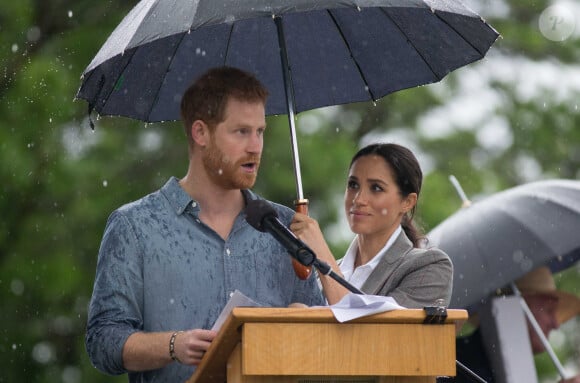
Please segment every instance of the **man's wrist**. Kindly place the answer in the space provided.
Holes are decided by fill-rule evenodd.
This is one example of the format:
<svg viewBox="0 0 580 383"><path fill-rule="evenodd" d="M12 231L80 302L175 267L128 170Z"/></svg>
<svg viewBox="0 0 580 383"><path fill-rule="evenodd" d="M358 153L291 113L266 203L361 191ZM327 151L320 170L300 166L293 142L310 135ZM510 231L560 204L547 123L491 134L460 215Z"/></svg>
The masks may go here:
<svg viewBox="0 0 580 383"><path fill-rule="evenodd" d="M184 332L182 331L175 331L171 336L169 342L169 355L172 360L176 362L181 363L181 362L178 358L175 351L175 341L178 334Z"/></svg>

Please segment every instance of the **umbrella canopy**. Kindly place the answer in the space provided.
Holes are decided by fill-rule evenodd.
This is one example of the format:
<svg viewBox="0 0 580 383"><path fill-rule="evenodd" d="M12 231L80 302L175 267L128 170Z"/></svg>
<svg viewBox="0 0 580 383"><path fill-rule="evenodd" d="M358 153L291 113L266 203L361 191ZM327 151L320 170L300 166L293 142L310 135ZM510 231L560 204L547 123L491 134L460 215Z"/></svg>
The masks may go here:
<svg viewBox="0 0 580 383"><path fill-rule="evenodd" d="M466 308L475 304L488 296L496 290L504 287L538 266L548 265L554 270L560 270L571 265L580 258L580 181L564 180L548 180L525 184L496 194L462 209L444 221L428 233L429 244L440 248L450 256L454 265L454 283L450 308Z"/></svg>
<svg viewBox="0 0 580 383"><path fill-rule="evenodd" d="M104 115L120 115L151 122L179 119L179 103L183 92L193 80L210 68L225 65L237 67L255 74L266 86L271 94L266 109L267 114L287 114L291 102L297 112L325 106L378 99L394 91L439 81L451 71L482 58L499 34L477 15L456 1L439 0L200 0L141 0L114 31L85 71L77 97L88 101L90 109Z"/></svg>

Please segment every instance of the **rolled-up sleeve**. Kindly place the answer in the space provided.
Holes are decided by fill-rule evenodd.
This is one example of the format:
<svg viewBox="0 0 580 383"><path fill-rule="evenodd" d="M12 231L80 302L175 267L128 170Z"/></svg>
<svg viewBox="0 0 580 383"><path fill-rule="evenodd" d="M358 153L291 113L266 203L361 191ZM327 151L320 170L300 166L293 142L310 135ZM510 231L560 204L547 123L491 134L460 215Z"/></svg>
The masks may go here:
<svg viewBox="0 0 580 383"><path fill-rule="evenodd" d="M88 354L93 365L104 373L115 375L127 372L123 365L122 354L123 347L128 337L133 333L139 331L143 328L143 293L142 252L138 247L135 233L128 219L117 210L109 217L99 251L94 287L89 307L86 336L85 341Z"/></svg>

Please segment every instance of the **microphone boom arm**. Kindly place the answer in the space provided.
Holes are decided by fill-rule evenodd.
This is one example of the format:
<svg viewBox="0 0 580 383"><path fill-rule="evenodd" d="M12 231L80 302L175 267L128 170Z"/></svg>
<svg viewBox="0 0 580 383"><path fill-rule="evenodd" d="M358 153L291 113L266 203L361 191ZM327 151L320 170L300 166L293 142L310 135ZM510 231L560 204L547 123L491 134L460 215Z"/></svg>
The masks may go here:
<svg viewBox="0 0 580 383"><path fill-rule="evenodd" d="M344 287L350 291L356 294L364 295L366 294L351 284L335 272L332 269L328 264L320 260L315 256L313 263L314 266L321 274L329 276Z"/></svg>

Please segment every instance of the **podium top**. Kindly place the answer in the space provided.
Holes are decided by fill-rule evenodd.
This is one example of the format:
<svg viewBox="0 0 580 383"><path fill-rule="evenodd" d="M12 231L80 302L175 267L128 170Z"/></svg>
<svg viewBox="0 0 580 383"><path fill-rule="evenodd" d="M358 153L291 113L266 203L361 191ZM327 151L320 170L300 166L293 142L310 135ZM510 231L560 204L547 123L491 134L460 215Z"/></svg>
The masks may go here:
<svg viewBox="0 0 580 383"><path fill-rule="evenodd" d="M241 340L241 326L246 323L329 323L339 324L330 309L325 307L315 308L291 308L235 307L224 323L217 336L214 340L196 371L188 381L188 383L210 382L226 382L226 366L228 358L234 348ZM390 323L423 324L427 313L422 309L404 309L390 311L358 318L345 323L350 324L386 324ZM468 317L467 310L449 309L444 324L455 324L459 328Z"/></svg>

